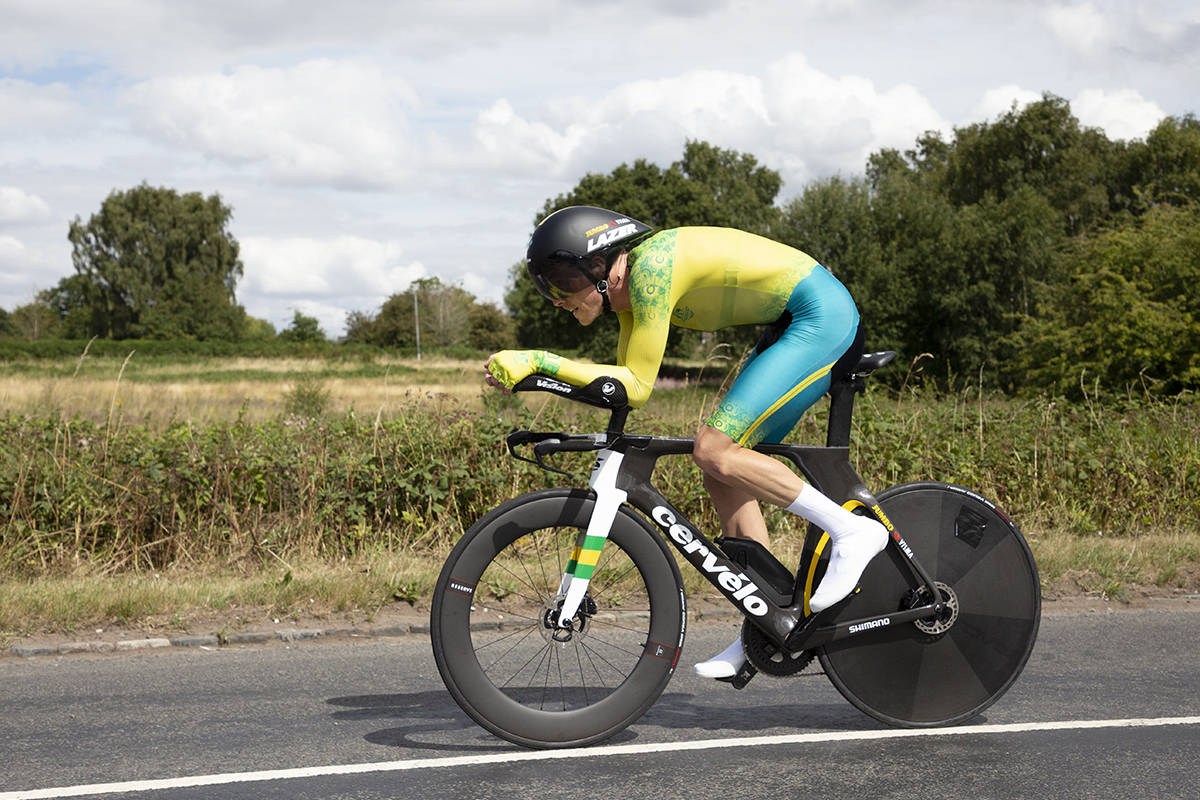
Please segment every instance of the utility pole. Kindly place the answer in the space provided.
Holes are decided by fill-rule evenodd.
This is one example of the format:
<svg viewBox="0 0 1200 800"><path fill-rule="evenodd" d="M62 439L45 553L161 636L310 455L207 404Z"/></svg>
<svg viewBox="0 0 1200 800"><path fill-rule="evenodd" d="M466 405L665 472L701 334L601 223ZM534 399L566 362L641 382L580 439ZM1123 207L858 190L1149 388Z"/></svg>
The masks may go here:
<svg viewBox="0 0 1200 800"><path fill-rule="evenodd" d="M419 314L418 293L415 289L413 292L414 306L414 319L416 335L417 357L421 361L420 335L419 324Z"/></svg>

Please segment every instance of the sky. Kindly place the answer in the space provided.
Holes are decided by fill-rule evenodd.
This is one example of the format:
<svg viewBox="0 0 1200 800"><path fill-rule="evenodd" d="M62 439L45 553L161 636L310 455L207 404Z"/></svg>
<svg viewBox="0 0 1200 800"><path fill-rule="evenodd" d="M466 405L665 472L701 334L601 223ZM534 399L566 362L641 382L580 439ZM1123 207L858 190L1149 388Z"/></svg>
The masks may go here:
<svg viewBox="0 0 1200 800"><path fill-rule="evenodd" d="M510 267L521 259L537 213L548 199L570 191L582 177L644 158L665 168L680 158L689 138L750 154L784 178L781 203L821 177L862 175L868 155L883 148L909 149L920 134L984 122L1048 92L1068 100L1077 119L1115 139L1141 139L1164 117L1200 112L1200 2L990 0L508 0L0 0L0 306L10 311L75 272L67 232L73 219L86 223L109 194L143 184L219 196L234 212L228 229L239 242L244 271L236 296L248 313L284 329L297 311L318 319L329 336L341 335L348 311L376 312L386 299L424 276L459 285L482 301L501 302Z"/></svg>

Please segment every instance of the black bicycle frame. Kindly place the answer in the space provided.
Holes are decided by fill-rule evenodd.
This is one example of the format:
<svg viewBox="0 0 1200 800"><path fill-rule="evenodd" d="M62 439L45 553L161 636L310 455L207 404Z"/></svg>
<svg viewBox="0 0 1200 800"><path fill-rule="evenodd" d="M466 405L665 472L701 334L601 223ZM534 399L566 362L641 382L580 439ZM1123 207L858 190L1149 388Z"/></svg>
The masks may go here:
<svg viewBox="0 0 1200 800"><path fill-rule="evenodd" d="M752 568L736 565L653 486L650 476L659 457L691 454L694 440L628 436L611 448L625 455L616 485L628 493L628 503L651 519L682 556L772 641L792 652L818 647L886 624L894 625L937 616L941 601L934 584L911 549L889 521L848 462L846 448L777 445L759 446L759 451L788 458L813 486L829 496L859 501L890 531L889 543L903 563L907 565L919 587L926 587L933 602L887 614L833 623L805 614L806 594L810 583L805 579L822 550L816 542L827 535L811 524L791 597L783 598Z"/></svg>
<svg viewBox="0 0 1200 800"><path fill-rule="evenodd" d="M685 559L774 643L791 653L818 647L879 627L938 617L945 609L939 590L899 531L893 525L849 462L850 421L855 394L866 386L861 376L852 373L830 388L831 405L826 447L762 443L755 450L788 460L815 488L839 503L853 507L862 506L889 531L888 546L912 574L916 587L914 606L886 614L836 622L832 621L854 596L817 614L805 614L807 592L814 584L828 535L810 523L791 596L783 596L751 568L735 564L656 489L651 478L659 457L692 454L694 439L629 435L622 432L629 410L622 399L611 404L611 386L602 386L602 378L580 389L540 376L536 382L516 387L558 393L613 412L605 435L584 436L559 433L514 432L507 439L512 456L560 473L541 459L552 453L609 450L623 455L615 486L627 493L627 502L653 521ZM516 447L533 444L536 461L518 455Z"/></svg>

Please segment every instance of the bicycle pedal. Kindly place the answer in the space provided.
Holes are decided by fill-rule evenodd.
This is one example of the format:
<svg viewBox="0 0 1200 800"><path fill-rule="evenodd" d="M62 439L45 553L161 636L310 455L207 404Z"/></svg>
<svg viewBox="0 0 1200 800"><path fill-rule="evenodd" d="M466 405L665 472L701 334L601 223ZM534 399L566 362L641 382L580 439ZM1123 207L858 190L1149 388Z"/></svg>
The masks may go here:
<svg viewBox="0 0 1200 800"><path fill-rule="evenodd" d="M734 676L715 679L723 682L730 683L734 688L739 690L743 689L758 672L757 668L755 667L747 660L745 663Z"/></svg>

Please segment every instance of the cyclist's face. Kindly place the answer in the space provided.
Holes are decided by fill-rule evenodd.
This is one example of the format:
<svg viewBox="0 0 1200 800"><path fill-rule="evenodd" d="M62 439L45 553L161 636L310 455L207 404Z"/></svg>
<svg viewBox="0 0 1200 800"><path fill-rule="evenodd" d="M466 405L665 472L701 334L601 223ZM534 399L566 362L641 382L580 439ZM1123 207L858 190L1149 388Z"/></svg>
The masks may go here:
<svg viewBox="0 0 1200 800"><path fill-rule="evenodd" d="M588 326L601 316L603 312L603 299L593 284L588 286L563 299L555 299L553 304L570 312L582 326Z"/></svg>

